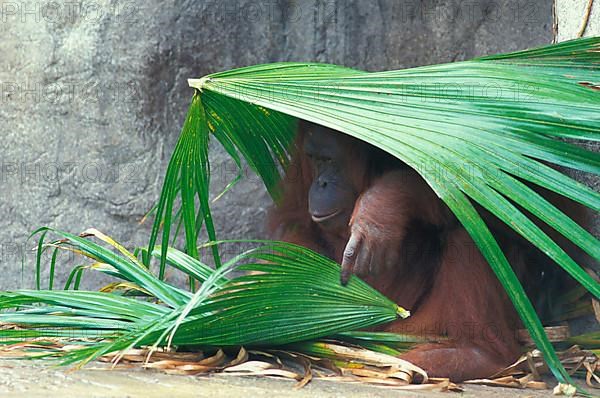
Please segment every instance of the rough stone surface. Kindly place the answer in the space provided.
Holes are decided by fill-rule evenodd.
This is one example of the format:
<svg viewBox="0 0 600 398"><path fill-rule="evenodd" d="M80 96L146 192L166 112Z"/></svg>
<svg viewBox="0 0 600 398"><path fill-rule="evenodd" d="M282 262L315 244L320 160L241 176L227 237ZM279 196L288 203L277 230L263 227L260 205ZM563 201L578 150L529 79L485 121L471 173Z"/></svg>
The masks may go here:
<svg viewBox="0 0 600 398"><path fill-rule="evenodd" d="M165 168L178 134L192 93L185 79L239 66L276 61L317 61L334 63L370 70L384 70L466 59L479 55L526 48L552 41L551 3L545 0L527 1L444 1L382 0L377 2L347 1L119 1L97 0L93 2L46 2L32 1L2 2L0 6L0 126L0 263L3 271L0 290L33 286L33 242L25 243L29 233L42 225L77 232L94 226L130 246L147 242L149 224L139 226L138 221L157 199ZM221 237L260 237L261 227L269 199L255 178L243 182L215 206L215 221ZM233 173L224 153L215 144L212 160L216 188L224 186ZM67 269L59 269L56 283L61 285L67 277ZM26 251L26 268L21 272L20 254Z"/></svg>
<svg viewBox="0 0 600 398"><path fill-rule="evenodd" d="M587 0L556 0L555 5L557 40L562 41L576 38L581 30L584 23L584 18L589 1ZM583 36L586 37L600 36L600 5L597 1L592 3L592 7Z"/></svg>

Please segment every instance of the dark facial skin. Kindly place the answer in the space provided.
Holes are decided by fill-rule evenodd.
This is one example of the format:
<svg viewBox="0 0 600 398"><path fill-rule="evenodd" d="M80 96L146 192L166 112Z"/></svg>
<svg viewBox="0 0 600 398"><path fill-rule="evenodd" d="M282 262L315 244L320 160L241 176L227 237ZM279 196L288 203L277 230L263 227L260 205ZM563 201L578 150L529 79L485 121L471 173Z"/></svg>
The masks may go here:
<svg viewBox="0 0 600 398"><path fill-rule="evenodd" d="M348 150L348 145L340 144L339 134L334 137L329 129L316 125L310 127L303 144L303 148L313 167L314 177L308 194L309 212L313 221L326 230L339 230L347 227L358 193L355 187L356 183L349 176L349 163L352 159L352 152Z"/></svg>

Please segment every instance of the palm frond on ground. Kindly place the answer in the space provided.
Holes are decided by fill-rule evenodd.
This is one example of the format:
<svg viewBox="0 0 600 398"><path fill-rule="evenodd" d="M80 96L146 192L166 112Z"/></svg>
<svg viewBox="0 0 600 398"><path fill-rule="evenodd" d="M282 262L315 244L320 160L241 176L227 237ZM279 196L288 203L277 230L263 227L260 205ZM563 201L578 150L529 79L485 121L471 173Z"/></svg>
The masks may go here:
<svg viewBox="0 0 600 398"><path fill-rule="evenodd" d="M367 383L389 388L462 391L446 379L429 379L422 370L396 357L419 343L444 340L443 335L437 338L351 330L376 325L409 314L354 277L347 288L339 286L340 268L330 260L301 247L284 243L251 241L256 247L233 257L217 271L173 247L167 250L167 265L196 280L203 287L193 294L160 279L139 261L143 251L132 253L108 236L92 228L78 236L45 228L40 230L38 274L42 274L42 258L46 250L51 251L49 281L53 281L56 268L62 266L56 251L70 251L88 260L86 264L73 267L63 290L27 290L0 292L0 358L57 358L64 364L81 366L95 359L117 366L141 366L175 374L204 374L269 376L293 379L301 387L315 377L336 381ZM545 370L541 355L534 352L526 355L516 364L491 379L468 381L470 383L520 388L545 388L539 377ZM598 380L598 355L572 347L559 355L569 372L579 372L593 387ZM97 292L77 290L83 272L100 272L117 279ZM580 344L593 349L598 347L598 335L590 334L566 340L569 345ZM568 333L552 331L553 342L565 342ZM227 272L235 268L249 273L229 279ZM320 266L319 284L312 279L315 262ZM524 371L518 363L528 363L531 371ZM49 241L47 234L56 234L61 239ZM157 248L151 256L160 257L161 249ZM218 242L222 245L234 242Z"/></svg>

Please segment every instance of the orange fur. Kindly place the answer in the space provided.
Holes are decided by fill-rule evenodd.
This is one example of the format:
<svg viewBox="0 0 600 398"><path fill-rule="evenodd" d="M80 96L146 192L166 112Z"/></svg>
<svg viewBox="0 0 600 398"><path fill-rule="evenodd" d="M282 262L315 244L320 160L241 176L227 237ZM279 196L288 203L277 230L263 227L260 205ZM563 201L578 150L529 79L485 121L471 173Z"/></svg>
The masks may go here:
<svg viewBox="0 0 600 398"><path fill-rule="evenodd" d="M447 208L417 173L401 165L391 168L377 163L382 156L373 153L368 145L339 133L332 132L339 135L339 144L347 154L343 170L350 175L358 196L348 226L336 231L324 230L312 220L308 210L308 193L315 175L309 159L298 149L293 158L293 165L283 181L283 199L269 214L268 229L271 237L306 246L342 263L351 255L355 255L354 250L344 253L351 235L359 236L362 245L382 256L375 261L376 269L369 269L364 279L392 300L410 310L413 315L406 320L400 320L384 326L382 330L400 333L423 335L443 335L448 338L443 343L419 345L402 357L429 371L430 376L449 377L455 381L487 377L513 362L521 354L515 331L521 324L502 287L470 237ZM524 243L505 228L498 228L503 249L514 252L511 261L519 275L531 275L534 281L538 276L525 266L529 253L521 249ZM295 147L302 148L304 133L301 126ZM379 262L388 266L377 266Z"/></svg>

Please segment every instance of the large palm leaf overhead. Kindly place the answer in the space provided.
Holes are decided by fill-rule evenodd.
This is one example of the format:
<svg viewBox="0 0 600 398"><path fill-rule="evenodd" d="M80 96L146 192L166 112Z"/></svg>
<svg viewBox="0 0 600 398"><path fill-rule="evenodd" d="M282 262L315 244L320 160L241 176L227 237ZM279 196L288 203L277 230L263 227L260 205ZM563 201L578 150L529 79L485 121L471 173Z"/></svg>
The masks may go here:
<svg viewBox="0 0 600 398"><path fill-rule="evenodd" d="M178 219L183 223L188 253L197 257L197 240L201 227L205 224L210 241L216 239L208 202L208 183L210 176L207 141L212 133L240 166L242 156L262 178L274 197L279 174L277 164L285 165L297 117L315 122L361 139L394 155L418 171L441 199L449 206L470 234L504 286L532 336L551 364L556 358L531 305L496 241L474 207L475 202L490 211L554 260L596 297L600 297L600 286L526 214L531 214L566 237L596 260L600 260L600 246L596 238L531 189L531 183L574 200L596 211L600 210L600 194L553 168L549 163L599 175L600 156L576 145L575 140L600 140L600 38L587 38L532 50L480 58L468 61L393 71L370 73L332 65L305 63L283 63L260 65L212 74L200 79L190 79L190 85L197 89L181 136L168 169L150 244L151 253L162 227L163 248L166 252L172 224ZM173 203L180 194L182 209L175 213ZM220 263L216 246L212 246L216 264ZM563 380L566 374L554 371Z"/></svg>

